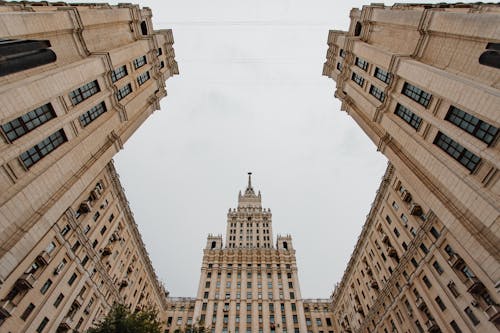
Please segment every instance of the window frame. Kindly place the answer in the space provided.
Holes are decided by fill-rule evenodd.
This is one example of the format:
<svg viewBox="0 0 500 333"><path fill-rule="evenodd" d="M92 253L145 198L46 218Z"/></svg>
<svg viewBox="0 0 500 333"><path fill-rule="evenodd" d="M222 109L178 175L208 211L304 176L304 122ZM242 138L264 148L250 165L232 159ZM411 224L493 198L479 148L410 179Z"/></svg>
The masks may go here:
<svg viewBox="0 0 500 333"><path fill-rule="evenodd" d="M402 94L423 106L426 108L428 108L432 100L432 94L427 92L420 88L414 85L407 82L405 82L401 91L401 95Z"/></svg>

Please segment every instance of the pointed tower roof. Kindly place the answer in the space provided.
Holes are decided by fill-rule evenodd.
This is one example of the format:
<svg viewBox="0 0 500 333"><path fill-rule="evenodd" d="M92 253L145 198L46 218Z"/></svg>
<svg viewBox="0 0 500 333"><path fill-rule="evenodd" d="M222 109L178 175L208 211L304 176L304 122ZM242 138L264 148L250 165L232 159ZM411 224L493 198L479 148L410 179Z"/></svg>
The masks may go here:
<svg viewBox="0 0 500 333"><path fill-rule="evenodd" d="M248 207L256 207L261 208L261 197L260 190L258 194L259 195L256 195L251 183L252 179L251 180L252 172L248 172L248 182L247 187L243 195L242 195L240 190L238 201L238 206L239 208Z"/></svg>

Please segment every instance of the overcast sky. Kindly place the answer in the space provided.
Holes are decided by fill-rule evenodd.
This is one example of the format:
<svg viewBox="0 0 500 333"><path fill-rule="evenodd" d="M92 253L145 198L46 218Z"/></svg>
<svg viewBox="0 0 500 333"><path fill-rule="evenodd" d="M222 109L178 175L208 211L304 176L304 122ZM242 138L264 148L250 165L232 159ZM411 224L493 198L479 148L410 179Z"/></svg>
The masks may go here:
<svg viewBox="0 0 500 333"><path fill-rule="evenodd" d="M321 75L327 49L328 29L348 29L350 8L364 5L359 1L214 0L206 1L179 0L175 1L142 1L140 5L152 7L154 28L172 28L175 41L174 47L181 74L166 81L168 96L161 101L161 109L151 116L126 144L114 159L133 212L157 273L173 296L196 296L203 250L208 233L225 234L227 208L236 207L238 191L245 188L248 170L253 172L253 187L262 192L263 206L272 209L274 234L291 234L296 252L302 296L306 298L328 298L335 285L341 278L387 164L385 157L376 151L376 147L348 115L340 110L340 103L334 98L335 82Z"/></svg>

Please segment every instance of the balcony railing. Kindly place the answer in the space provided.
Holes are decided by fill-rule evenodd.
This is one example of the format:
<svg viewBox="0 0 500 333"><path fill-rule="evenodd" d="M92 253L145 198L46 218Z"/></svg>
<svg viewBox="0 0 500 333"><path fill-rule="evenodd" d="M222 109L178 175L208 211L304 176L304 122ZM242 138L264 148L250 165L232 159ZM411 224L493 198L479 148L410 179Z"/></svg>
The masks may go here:
<svg viewBox="0 0 500 333"><path fill-rule="evenodd" d="M32 289L34 284L36 280L32 273L24 273L16 282L17 286L21 288L22 289Z"/></svg>
<svg viewBox="0 0 500 333"><path fill-rule="evenodd" d="M463 268L464 263L463 259L457 254L453 254L448 258L448 262L451 267L455 269L460 269L462 266Z"/></svg>
<svg viewBox="0 0 500 333"><path fill-rule="evenodd" d="M464 282L468 289L466 291L472 294L477 294L484 290L486 288L485 287L481 281L476 277L470 277Z"/></svg>
<svg viewBox="0 0 500 333"><path fill-rule="evenodd" d="M36 261L42 265L42 266L46 266L50 261L50 255L44 250L37 256Z"/></svg>
<svg viewBox="0 0 500 333"><path fill-rule="evenodd" d="M494 304L495 305L491 305L486 308L485 312L488 318L488 320L492 322L497 325L500 324L500 305Z"/></svg>
<svg viewBox="0 0 500 333"><path fill-rule="evenodd" d="M0 302L0 313L4 316L2 317L7 317L11 316L13 310L15 309L16 305L9 300L4 300Z"/></svg>

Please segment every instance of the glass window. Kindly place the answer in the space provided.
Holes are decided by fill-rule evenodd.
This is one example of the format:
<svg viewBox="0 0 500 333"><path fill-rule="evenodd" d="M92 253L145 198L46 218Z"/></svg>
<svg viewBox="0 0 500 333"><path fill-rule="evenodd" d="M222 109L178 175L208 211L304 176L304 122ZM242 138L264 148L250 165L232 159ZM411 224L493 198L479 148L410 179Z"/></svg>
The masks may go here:
<svg viewBox="0 0 500 333"><path fill-rule="evenodd" d="M480 322L475 315L473 311L470 307L466 307L464 310L464 311L467 315L475 327L476 326L480 323Z"/></svg>
<svg viewBox="0 0 500 333"><path fill-rule="evenodd" d="M464 147L446 135L440 132L439 131L434 141L435 146L436 145L464 166L470 171L473 172L476 168L481 160L481 158L469 151Z"/></svg>
<svg viewBox="0 0 500 333"><path fill-rule="evenodd" d="M115 82L124 77L127 75L128 75L127 69L125 65L124 65L120 67L119 67L111 72L112 83L113 82Z"/></svg>
<svg viewBox="0 0 500 333"><path fill-rule="evenodd" d="M94 120L107 111L106 106L104 102L102 102L97 105L93 107L79 117L79 120L82 127L86 127L89 124Z"/></svg>
<svg viewBox="0 0 500 333"><path fill-rule="evenodd" d="M340 48L339 55L341 58L345 58L346 57L346 53L345 50L341 49Z"/></svg>
<svg viewBox="0 0 500 333"><path fill-rule="evenodd" d="M48 103L37 108L1 126L3 131L11 143L13 142L31 131L52 119L56 117L55 111L53 109L52 105Z"/></svg>
<svg viewBox="0 0 500 333"><path fill-rule="evenodd" d="M424 106L424 107L428 107L429 104L432 97L432 95L409 83L405 82L402 91L402 93L411 99Z"/></svg>
<svg viewBox="0 0 500 333"><path fill-rule="evenodd" d="M97 80L88 83L70 92L69 96L73 105L76 105L89 98L95 94L97 94L100 90Z"/></svg>
<svg viewBox="0 0 500 333"><path fill-rule="evenodd" d="M137 69L145 65L147 62L146 56L142 56L142 57L137 58L133 60L133 64L135 69Z"/></svg>
<svg viewBox="0 0 500 333"><path fill-rule="evenodd" d="M35 164L65 142L67 141L67 139L63 129L61 129L54 133L36 145L31 148L20 155L22 162L26 168L29 168Z"/></svg>
<svg viewBox="0 0 500 333"><path fill-rule="evenodd" d="M351 79L357 84L362 87L364 83L364 78L356 73L353 72L352 75Z"/></svg>
<svg viewBox="0 0 500 333"><path fill-rule="evenodd" d="M49 320L47 317L44 317L42 321L36 330L37 333L39 333L43 332L43 331L47 324L48 324Z"/></svg>
<svg viewBox="0 0 500 333"><path fill-rule="evenodd" d="M389 84L391 80L391 74L384 70L378 67L376 67L374 74L375 77L383 82L387 84Z"/></svg>
<svg viewBox="0 0 500 333"><path fill-rule="evenodd" d="M371 85L370 88L369 93L377 99L382 102L383 102L385 98L385 94L384 94L383 90L380 89L373 85Z"/></svg>
<svg viewBox="0 0 500 333"><path fill-rule="evenodd" d="M455 106L451 106L445 118L448 121L459 127L465 131L479 139L489 145L493 142L495 138L498 133L498 128L477 118L466 112L455 107Z"/></svg>
<svg viewBox="0 0 500 333"><path fill-rule="evenodd" d="M368 62L362 58L356 57L355 61L355 65L360 68L366 71L368 67Z"/></svg>
<svg viewBox="0 0 500 333"><path fill-rule="evenodd" d="M116 96L118 100L122 100L124 98L129 94L132 92L132 88L130 83L120 88L116 94Z"/></svg>
<svg viewBox="0 0 500 333"><path fill-rule="evenodd" d="M22 314L20 318L24 321L26 321L26 320L32 312L36 306L32 303L31 302Z"/></svg>
<svg viewBox="0 0 500 333"><path fill-rule="evenodd" d="M342 62L338 62L336 67L339 72L343 71L342 70Z"/></svg>
<svg viewBox="0 0 500 333"><path fill-rule="evenodd" d="M144 83L150 79L150 76L149 71L147 71L141 74L137 77L137 81L139 85L140 86L144 84Z"/></svg>
<svg viewBox="0 0 500 333"><path fill-rule="evenodd" d="M411 126L417 130L420 126L422 119L410 110L407 108L398 103L396 107L395 114L397 115Z"/></svg>

